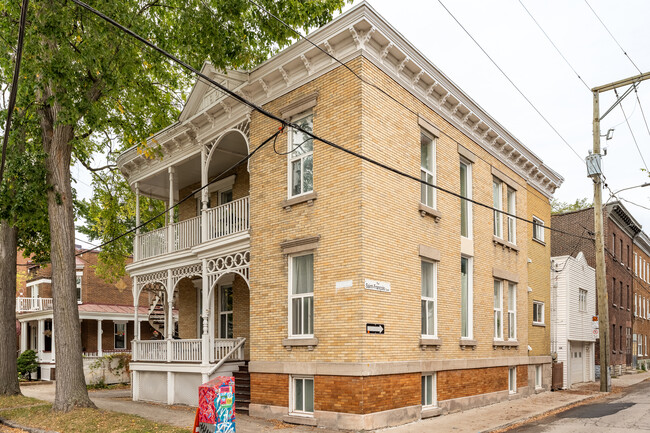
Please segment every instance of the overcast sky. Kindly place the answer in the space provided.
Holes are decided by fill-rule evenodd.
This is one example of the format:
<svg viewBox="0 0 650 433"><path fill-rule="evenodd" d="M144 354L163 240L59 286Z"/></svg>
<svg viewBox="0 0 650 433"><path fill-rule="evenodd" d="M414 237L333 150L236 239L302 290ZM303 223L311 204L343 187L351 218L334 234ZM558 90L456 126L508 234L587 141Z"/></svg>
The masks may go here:
<svg viewBox="0 0 650 433"><path fill-rule="evenodd" d="M370 4L434 64L507 129L566 180L555 195L563 202L593 196L592 182L586 177L585 166L506 79L436 0L419 1L371 0ZM488 1L482 0L442 0L447 7L526 96L583 158L592 147L592 94L563 60L517 0ZM636 75L638 71L599 22L584 0L521 0L527 8L590 88ZM650 24L650 1L620 1L588 0L590 4L641 71L650 71ZM610 128L615 128L613 139L601 144L609 149L603 164L608 185L614 191L650 181L646 173L641 171L644 165L619 106L602 121L601 130L603 134ZM650 166L650 134L642 116L642 107L650 122L650 79L639 86L640 105L633 91L622 105L643 157ZM624 191L618 196L650 208L650 187ZM625 202L626 207L650 234L650 211ZM80 180L76 187L82 196L90 196L90 176L75 166L72 173ZM615 101L614 91L601 95L601 114ZM606 190L603 195L605 200L610 196Z"/></svg>

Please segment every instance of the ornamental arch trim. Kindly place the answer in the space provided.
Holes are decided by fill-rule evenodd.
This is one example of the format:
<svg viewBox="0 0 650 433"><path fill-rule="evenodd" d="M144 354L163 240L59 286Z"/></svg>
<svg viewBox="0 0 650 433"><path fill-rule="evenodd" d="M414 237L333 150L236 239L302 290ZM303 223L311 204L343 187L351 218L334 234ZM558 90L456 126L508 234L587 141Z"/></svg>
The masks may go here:
<svg viewBox="0 0 650 433"><path fill-rule="evenodd" d="M247 285L250 287L249 278L250 256L250 251L246 250L213 258L207 260L206 273L208 279L209 291L209 296L211 296L215 286L219 279L223 276L230 273L236 274L240 276L245 280Z"/></svg>

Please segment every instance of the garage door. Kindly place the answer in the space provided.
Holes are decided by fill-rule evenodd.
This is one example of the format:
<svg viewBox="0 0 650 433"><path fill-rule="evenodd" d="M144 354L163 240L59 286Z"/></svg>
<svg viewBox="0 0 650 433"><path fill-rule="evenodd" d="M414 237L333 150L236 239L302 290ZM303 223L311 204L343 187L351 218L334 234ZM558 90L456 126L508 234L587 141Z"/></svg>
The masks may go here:
<svg viewBox="0 0 650 433"><path fill-rule="evenodd" d="M569 363L570 367L570 384L578 383L584 381L584 367L585 361L584 344L580 342L571 342L570 346L571 348L571 358Z"/></svg>

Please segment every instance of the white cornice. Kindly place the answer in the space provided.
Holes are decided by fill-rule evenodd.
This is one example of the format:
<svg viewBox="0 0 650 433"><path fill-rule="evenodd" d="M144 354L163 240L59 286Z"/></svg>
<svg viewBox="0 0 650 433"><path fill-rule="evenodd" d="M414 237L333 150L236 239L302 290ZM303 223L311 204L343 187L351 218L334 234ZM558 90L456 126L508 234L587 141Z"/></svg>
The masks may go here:
<svg viewBox="0 0 650 433"><path fill-rule="evenodd" d="M371 7L363 1L310 35L310 40L345 63L362 55L399 83L408 91L496 158L524 178L527 182L549 198L563 181L562 177L543 163L541 159L518 140L457 86ZM285 49L247 74L248 79L234 89L237 93L247 95L255 104L262 105L307 83L339 66L335 61L305 40L301 40ZM222 130L224 124L235 117L235 111L242 105L228 95L206 103L200 98L207 86L198 81L191 97L192 106L184 108L182 120L156 135L155 140L171 154L185 153L183 143L201 141L204 137ZM139 180L169 164L148 160L131 148L118 157L118 165L129 181L133 183L132 173L138 172ZM216 74L207 63L202 70ZM240 72L239 79L246 75Z"/></svg>

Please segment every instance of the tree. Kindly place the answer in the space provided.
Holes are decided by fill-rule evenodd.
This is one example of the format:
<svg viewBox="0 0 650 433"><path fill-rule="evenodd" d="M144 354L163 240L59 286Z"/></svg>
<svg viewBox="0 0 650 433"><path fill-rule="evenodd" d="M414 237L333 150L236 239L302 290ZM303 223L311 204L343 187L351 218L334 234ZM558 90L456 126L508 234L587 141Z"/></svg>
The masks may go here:
<svg viewBox="0 0 650 433"><path fill-rule="evenodd" d="M57 354L57 377L54 410L66 411L76 407L92 406L85 386L82 365L80 334L75 288L74 213L70 166L75 159L90 167L93 153L112 154L112 137L117 137L120 148L132 145L146 145L147 136L171 123L178 113L178 92L189 87L190 77L168 61L69 1L55 0L30 3L21 85L30 93L18 100L17 106L33 114L39 125L48 183L47 197L50 233L54 318L57 327L56 346L67 348ZM217 68L248 68L264 60L275 50L288 44L295 34L245 0L147 0L136 2L124 0L98 1L94 3L103 12L197 68L207 59ZM304 1L300 0L263 0L265 6L286 20L288 24L305 30L328 23L334 10L343 6L345 0ZM0 50L12 53L11 40L17 26L19 13L18 2L5 1L0 26Z"/></svg>
<svg viewBox="0 0 650 433"><path fill-rule="evenodd" d="M585 209L593 206L593 205L588 198L576 199L574 203L562 202L555 198L551 200L551 204L552 214L558 214Z"/></svg>
<svg viewBox="0 0 650 433"><path fill-rule="evenodd" d="M37 357L34 350L29 349L20 354L16 362L17 366L17 372L20 377L28 376L31 381L31 373L36 371L38 367Z"/></svg>

